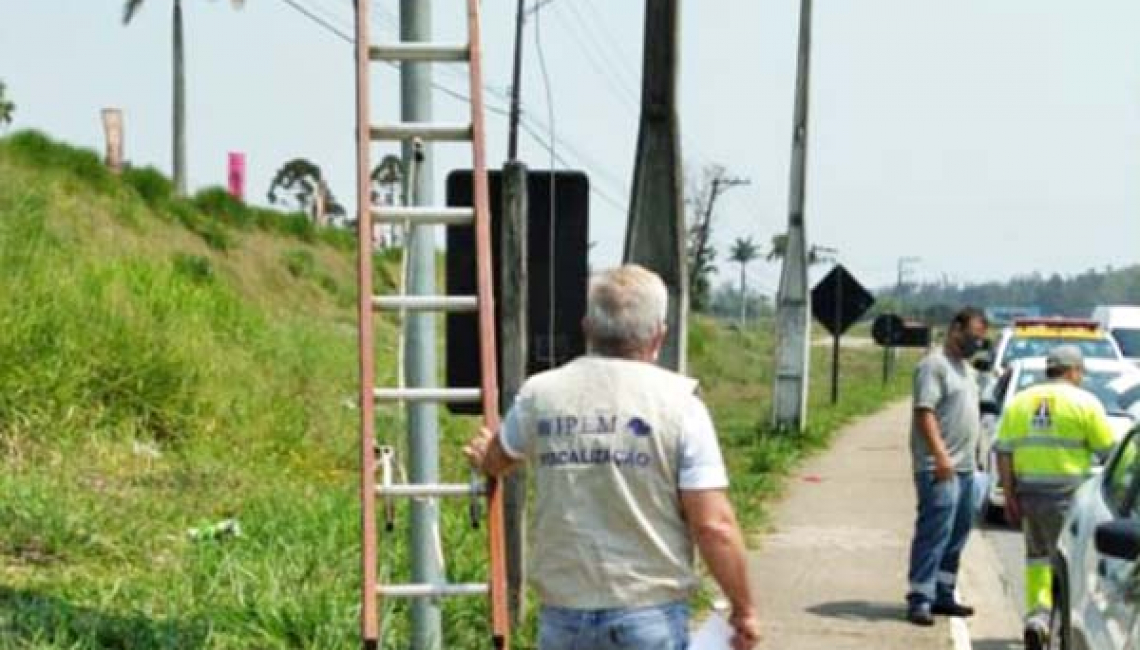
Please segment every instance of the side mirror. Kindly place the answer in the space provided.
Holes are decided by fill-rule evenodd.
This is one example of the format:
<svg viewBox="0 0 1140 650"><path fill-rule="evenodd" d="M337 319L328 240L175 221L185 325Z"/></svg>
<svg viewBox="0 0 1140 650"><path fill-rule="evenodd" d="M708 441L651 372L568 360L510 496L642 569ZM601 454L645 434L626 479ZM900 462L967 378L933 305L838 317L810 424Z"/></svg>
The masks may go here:
<svg viewBox="0 0 1140 650"><path fill-rule="evenodd" d="M996 402L989 400L984 400L980 402L980 414L997 416L1000 414L1000 410Z"/></svg>
<svg viewBox="0 0 1140 650"><path fill-rule="evenodd" d="M1130 520L1118 520L1100 524L1095 531L1095 545L1098 553L1112 558L1129 561L1134 561L1140 557L1140 521Z"/></svg>

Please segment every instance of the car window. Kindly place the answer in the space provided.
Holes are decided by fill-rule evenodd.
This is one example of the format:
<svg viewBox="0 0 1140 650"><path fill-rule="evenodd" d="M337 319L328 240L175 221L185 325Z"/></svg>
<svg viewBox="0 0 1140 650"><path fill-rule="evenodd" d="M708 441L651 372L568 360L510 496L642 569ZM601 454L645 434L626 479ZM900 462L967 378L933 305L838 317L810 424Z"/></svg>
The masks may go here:
<svg viewBox="0 0 1140 650"><path fill-rule="evenodd" d="M1003 353L1002 365L1007 365L1012 362L1020 359L1032 357L1045 357L1053 348L1063 345L1074 345L1080 348L1085 358L1096 358L1115 359L1120 358L1112 342L1105 338L1050 337L1046 336L1020 336L1014 335L1010 339Z"/></svg>
<svg viewBox="0 0 1140 650"><path fill-rule="evenodd" d="M1137 480L1140 476L1140 435L1135 432L1128 438L1115 458L1111 467L1106 470L1107 474L1105 484L1105 498L1111 510L1116 513L1123 514L1128 506L1130 497L1138 485ZM1135 504L1131 504L1133 511L1135 511Z"/></svg>
<svg viewBox="0 0 1140 650"><path fill-rule="evenodd" d="M1136 385L1137 378L1134 373L1125 374L1121 371L1087 371L1084 376L1082 387L1098 398L1108 415L1127 416L1130 408L1140 396L1140 386ZM1048 381L1045 370L1041 369L1023 370L1018 376L1015 393L1020 392L1034 385Z"/></svg>
<svg viewBox="0 0 1140 650"><path fill-rule="evenodd" d="M1140 329L1132 328L1117 328L1112 330L1113 335L1125 356L1130 357L1140 357Z"/></svg>

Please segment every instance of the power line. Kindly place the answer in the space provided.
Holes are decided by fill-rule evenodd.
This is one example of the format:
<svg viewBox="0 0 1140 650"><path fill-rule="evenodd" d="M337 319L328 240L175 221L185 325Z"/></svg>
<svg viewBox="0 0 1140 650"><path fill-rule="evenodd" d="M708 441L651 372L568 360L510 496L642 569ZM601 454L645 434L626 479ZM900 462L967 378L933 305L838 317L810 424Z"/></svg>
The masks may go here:
<svg viewBox="0 0 1140 650"><path fill-rule="evenodd" d="M577 158L587 163L587 156L578 151L555 135L553 146L535 131L526 121L532 122L536 127L547 130L548 126L541 121L524 114L522 125L524 131L538 144L551 154L554 161L568 168L574 167L558 151L559 147L569 151ZM344 31L297 0L280 0L310 21L349 44L355 44L355 39ZM590 183L591 192L608 204L620 211L625 212L628 208L623 202L601 189L597 183ZM470 103L471 99L468 95L433 81L432 86L435 90L451 98L464 103ZM509 110L489 103L485 103L485 110L502 117L509 117ZM620 188L624 185L607 172L597 172ZM594 173L596 165L586 164L588 170ZM399 64L388 62L391 67L398 69Z"/></svg>
<svg viewBox="0 0 1140 650"><path fill-rule="evenodd" d="M353 38L323 18L317 15L309 9L303 6L295 0L281 0L295 10L309 19L350 44L354 42Z"/></svg>

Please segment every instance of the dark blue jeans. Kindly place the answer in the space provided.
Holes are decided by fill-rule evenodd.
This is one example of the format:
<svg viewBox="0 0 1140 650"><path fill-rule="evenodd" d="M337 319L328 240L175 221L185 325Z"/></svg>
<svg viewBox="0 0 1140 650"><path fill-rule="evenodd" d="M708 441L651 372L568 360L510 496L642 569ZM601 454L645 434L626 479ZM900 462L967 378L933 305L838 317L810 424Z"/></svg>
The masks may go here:
<svg viewBox="0 0 1140 650"><path fill-rule="evenodd" d="M952 602L961 555L973 525L977 495L973 485L975 478L972 472L956 474L954 478L944 481L936 481L933 471L923 471L914 475L918 503L914 537L911 546L908 577L909 583L908 602L912 604L939 602L945 603Z"/></svg>
<svg viewBox="0 0 1140 650"><path fill-rule="evenodd" d="M679 602L650 607L629 609L583 610L552 607L542 607L539 619L539 650L685 650L688 646L688 628L689 612L687 604Z"/></svg>

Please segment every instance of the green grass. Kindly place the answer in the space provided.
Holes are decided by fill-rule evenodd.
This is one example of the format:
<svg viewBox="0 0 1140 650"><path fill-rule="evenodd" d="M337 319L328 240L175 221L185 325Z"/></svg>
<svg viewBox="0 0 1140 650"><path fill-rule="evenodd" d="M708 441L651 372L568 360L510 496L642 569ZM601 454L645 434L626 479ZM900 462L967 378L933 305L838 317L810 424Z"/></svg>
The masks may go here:
<svg viewBox="0 0 1140 650"><path fill-rule="evenodd" d="M62 650L131 649L357 648L359 547L357 411L346 406L355 393L354 268L350 235L315 228L301 215L286 215L237 205L213 191L186 201L173 197L167 180L153 170L130 170L120 179L104 171L95 154L60 145L37 133L20 133L0 141L0 488L0 649ZM766 432L771 343L761 330L738 333L699 319L692 330L692 369L704 382L734 474L733 495L747 523L762 521L763 504L795 459L822 445L833 426L858 412L870 412L889 395L857 380L877 367L873 351L857 354L847 363L853 384L841 409L816 408L808 436L779 436ZM463 505L445 509L443 533L452 581L478 581L484 572L484 533L470 530ZM476 648L485 641L485 606L467 603L445 607L447 647ZM470 420L444 417L444 478L461 481L465 474L457 447L474 428ZM394 581L405 581L407 511L400 510L396 535L384 538L385 561ZM392 384L394 329L384 321L377 326L380 382ZM231 517L241 522L242 536L194 541L187 531ZM408 631L406 611L386 610L391 626L384 648L399 648ZM402 424L389 412L380 412L377 430L389 442L402 439ZM389 287L396 274L393 255L376 264L376 284ZM534 647L532 628L520 632L517 647Z"/></svg>
<svg viewBox="0 0 1140 650"><path fill-rule="evenodd" d="M881 409L884 404L908 394L910 378L906 369L918 356L912 352L905 352L889 385L882 384L882 351L877 348L842 348L841 353L840 403L830 404L831 348L812 346L812 355L807 425L802 433L778 431L771 424L771 395L773 388L773 328L771 322L763 322L743 330L723 326L706 319L696 319L690 330L690 370L702 381L702 394L713 415L730 472L730 493L743 527L757 532L766 520L767 507L772 498L780 492L787 474L805 457L826 447L834 433L845 423Z"/></svg>

